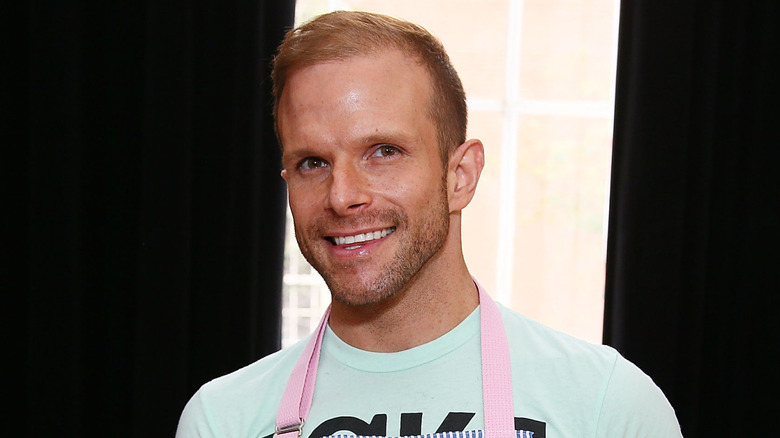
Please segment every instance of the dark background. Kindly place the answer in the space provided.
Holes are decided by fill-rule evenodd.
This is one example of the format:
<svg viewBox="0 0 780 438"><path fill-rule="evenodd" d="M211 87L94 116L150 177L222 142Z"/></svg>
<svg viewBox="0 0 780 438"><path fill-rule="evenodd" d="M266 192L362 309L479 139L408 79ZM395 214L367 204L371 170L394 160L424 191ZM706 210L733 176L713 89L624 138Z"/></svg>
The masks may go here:
<svg viewBox="0 0 780 438"><path fill-rule="evenodd" d="M99 1L19 3L3 14L4 24L15 27L3 68L14 76L3 103L3 150L10 158L11 211L21 220L10 229L9 274L22 286L4 312L19 321L12 326L13 381L20 391L7 418L19 431L6 436L55 437L136 437L173 436L181 409L198 386L213 378L247 364L279 348L285 191L280 174L280 153L271 122L270 60L284 32L293 21L293 1Z"/></svg>
<svg viewBox="0 0 780 438"><path fill-rule="evenodd" d="M256 360L279 347L285 189L279 176L279 154L270 119L269 62L281 36L293 19L293 1L227 1L215 2L161 2L103 1L11 3L0 10L3 29L1 127L3 186L3 322L8 408L2 414L10 437L173 436L181 408L201 383ZM685 436L743 436L773 431L778 389L778 249L778 98L778 1L631 0L622 2L607 273L605 339L654 378L676 408Z"/></svg>
<svg viewBox="0 0 780 438"><path fill-rule="evenodd" d="M645 370L659 384L675 408L685 437L774 435L780 378L777 374L780 351L778 318L780 285L780 172L779 93L780 1L704 1L636 0L622 1L608 245L604 339Z"/></svg>

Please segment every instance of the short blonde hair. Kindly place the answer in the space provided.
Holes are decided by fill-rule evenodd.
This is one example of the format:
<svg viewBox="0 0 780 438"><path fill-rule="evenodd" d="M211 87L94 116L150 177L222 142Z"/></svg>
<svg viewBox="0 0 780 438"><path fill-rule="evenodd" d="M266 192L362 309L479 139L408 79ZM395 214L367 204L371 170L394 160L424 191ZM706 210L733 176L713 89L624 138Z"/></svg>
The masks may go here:
<svg viewBox="0 0 780 438"><path fill-rule="evenodd" d="M421 26L381 14L355 11L338 11L319 16L287 33L274 59L272 72L274 104L273 115L278 127L278 106L287 80L293 73L301 68L325 62L342 60L361 55L368 55L391 49L397 49L417 59L427 70L431 79L432 87L428 113L437 128L441 156L445 164L453 150L466 141L467 112L466 99L462 84L441 42Z"/></svg>

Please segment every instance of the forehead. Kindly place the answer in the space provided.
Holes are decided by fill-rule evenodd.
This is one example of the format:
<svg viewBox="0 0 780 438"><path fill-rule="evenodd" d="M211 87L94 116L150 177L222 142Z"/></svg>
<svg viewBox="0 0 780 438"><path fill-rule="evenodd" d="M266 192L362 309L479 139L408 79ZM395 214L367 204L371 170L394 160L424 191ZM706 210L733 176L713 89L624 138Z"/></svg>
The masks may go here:
<svg viewBox="0 0 780 438"><path fill-rule="evenodd" d="M326 119L331 124L340 122L353 124L363 119L372 119L369 123L398 122L403 118L428 118L431 88L429 75L426 69L415 59L398 50L389 50L373 54L356 56L341 60L320 63L304 67L292 73L288 79L279 104L278 125L283 141L292 131L314 126Z"/></svg>
<svg viewBox="0 0 780 438"><path fill-rule="evenodd" d="M393 79L408 79L427 84L430 82L429 75L418 55L395 48L388 48L335 59L315 61L310 64L304 64L290 71L280 100L282 99L290 87L300 86L298 79L302 76L306 76L308 81L313 76L325 74L342 74L344 80L359 74L359 78L384 80Z"/></svg>

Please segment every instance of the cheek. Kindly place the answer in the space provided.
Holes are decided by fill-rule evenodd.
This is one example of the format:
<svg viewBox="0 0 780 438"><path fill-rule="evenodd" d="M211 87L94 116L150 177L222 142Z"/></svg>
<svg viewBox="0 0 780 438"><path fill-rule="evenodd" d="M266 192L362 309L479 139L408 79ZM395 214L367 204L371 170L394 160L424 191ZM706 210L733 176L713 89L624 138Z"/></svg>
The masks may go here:
<svg viewBox="0 0 780 438"><path fill-rule="evenodd" d="M305 222L305 218L311 215L311 211L318 205L317 200L317 195L313 193L313 190L308 190L298 187L288 185L288 200L291 212L296 220L296 222Z"/></svg>
<svg viewBox="0 0 780 438"><path fill-rule="evenodd" d="M419 175L412 177L400 178L387 185L383 192L387 198L392 199L398 204L426 208L437 202L443 191L443 183L439 174L437 177L433 171L429 171L427 174Z"/></svg>

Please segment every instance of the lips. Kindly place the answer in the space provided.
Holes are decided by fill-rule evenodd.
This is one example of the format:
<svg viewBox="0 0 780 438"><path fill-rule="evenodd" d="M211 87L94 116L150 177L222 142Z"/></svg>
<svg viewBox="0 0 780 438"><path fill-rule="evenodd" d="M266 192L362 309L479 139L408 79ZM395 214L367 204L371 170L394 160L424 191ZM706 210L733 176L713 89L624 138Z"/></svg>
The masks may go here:
<svg viewBox="0 0 780 438"><path fill-rule="evenodd" d="M344 236L331 236L327 238L335 245L346 245L371 241L381 239L394 232L397 229L394 227L390 227L384 229Z"/></svg>

